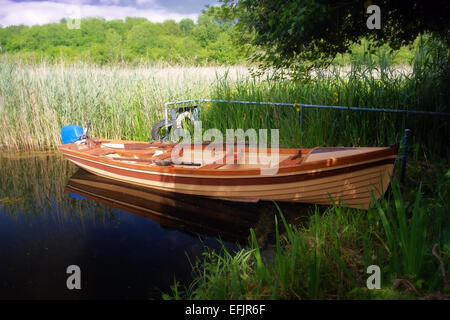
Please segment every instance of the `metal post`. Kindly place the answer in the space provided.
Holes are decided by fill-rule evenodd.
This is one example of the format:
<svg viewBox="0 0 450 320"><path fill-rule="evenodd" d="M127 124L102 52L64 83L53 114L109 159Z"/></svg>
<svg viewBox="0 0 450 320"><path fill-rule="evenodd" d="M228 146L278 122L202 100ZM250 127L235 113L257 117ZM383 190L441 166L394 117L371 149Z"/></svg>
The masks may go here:
<svg viewBox="0 0 450 320"><path fill-rule="evenodd" d="M172 141L171 141L172 143L177 136L174 134L179 134L179 128L177 128L177 110L175 108L171 108L171 112L172 126Z"/></svg>
<svg viewBox="0 0 450 320"><path fill-rule="evenodd" d="M168 129L168 103L166 103L165 106L165 120L166 136L166 140L167 142L169 138Z"/></svg>
<svg viewBox="0 0 450 320"><path fill-rule="evenodd" d="M401 172L400 181L403 182L404 182L406 170L407 148L408 150L408 140L410 132L410 129L405 129L403 139L403 147L401 159Z"/></svg>

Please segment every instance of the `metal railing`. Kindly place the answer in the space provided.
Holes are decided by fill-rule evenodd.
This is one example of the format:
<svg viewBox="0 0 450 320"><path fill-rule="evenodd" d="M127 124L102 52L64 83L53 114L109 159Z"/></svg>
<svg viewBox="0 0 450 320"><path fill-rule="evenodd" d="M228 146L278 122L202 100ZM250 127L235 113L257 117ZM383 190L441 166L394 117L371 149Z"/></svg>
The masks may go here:
<svg viewBox="0 0 450 320"><path fill-rule="evenodd" d="M355 107L337 106L317 105L297 103L266 102L248 101L231 100L209 99L192 99L165 103L166 136L167 134L167 129L169 125L168 118L168 110L169 106L190 103L204 103L209 102L254 105L265 105L283 107L299 107L299 122L301 132L303 127L303 110L306 108L319 109L340 110L363 111L367 112L390 113L398 113L408 115L422 115L439 116L450 117L450 112L435 112L419 110L398 109L380 108Z"/></svg>

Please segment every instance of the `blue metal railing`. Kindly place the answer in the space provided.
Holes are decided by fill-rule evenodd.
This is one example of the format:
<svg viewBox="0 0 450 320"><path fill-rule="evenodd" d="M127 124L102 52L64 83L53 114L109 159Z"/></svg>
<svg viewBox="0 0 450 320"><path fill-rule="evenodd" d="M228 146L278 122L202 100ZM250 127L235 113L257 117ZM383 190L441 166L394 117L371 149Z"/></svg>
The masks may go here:
<svg viewBox="0 0 450 320"><path fill-rule="evenodd" d="M337 110L363 111L370 112L397 113L409 115L422 115L439 116L450 117L450 112L436 112L417 110L400 109L378 108L356 107L337 106L317 105L297 103L266 102L248 101L231 100L209 99L192 99L188 100L184 100L166 103L165 106L166 134L166 138L168 139L168 128L169 124L168 119L168 110L169 106L190 103L203 103L207 102L226 103L238 104L257 105L266 105L282 107L299 107L299 121L300 129L303 130L303 112L304 108L326 109Z"/></svg>
<svg viewBox="0 0 450 320"><path fill-rule="evenodd" d="M417 114L425 115L442 116L450 116L450 112L436 112L417 110L400 109L378 108L356 107L336 106L318 105L295 103L267 102L249 101L229 100L207 99L193 99L189 100L184 100L172 102L165 103L166 110L168 106L189 103L213 102L222 103L244 104L253 105L266 105L277 106L290 107L311 108L324 109L345 110L360 111L379 112L394 113Z"/></svg>

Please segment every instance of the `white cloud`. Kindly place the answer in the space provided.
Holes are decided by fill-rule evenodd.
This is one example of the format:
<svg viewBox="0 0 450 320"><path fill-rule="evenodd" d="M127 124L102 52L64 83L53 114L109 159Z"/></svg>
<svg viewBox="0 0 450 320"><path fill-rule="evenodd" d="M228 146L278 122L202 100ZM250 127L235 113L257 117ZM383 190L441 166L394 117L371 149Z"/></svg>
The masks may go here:
<svg viewBox="0 0 450 320"><path fill-rule="evenodd" d="M123 19L127 17L143 17L153 22L160 22L171 19L177 21L186 18L196 20L199 14L183 14L171 12L156 5L155 0L136 0L148 5L144 8L137 8L131 5L123 6L117 5L118 1L114 0L103 0L108 5L91 5L86 3L87 1L63 0L65 2L52 2L48 1L36 2L31 1L27 2L15 2L8 0L0 0L0 24L4 26L24 24L24 25L47 24L45 23L57 22L61 19L73 16L73 12L80 12L82 17L100 17L108 20L117 19Z"/></svg>
<svg viewBox="0 0 450 320"><path fill-rule="evenodd" d="M156 5L156 0L136 0L136 3L139 5L147 5L151 4L152 5Z"/></svg>

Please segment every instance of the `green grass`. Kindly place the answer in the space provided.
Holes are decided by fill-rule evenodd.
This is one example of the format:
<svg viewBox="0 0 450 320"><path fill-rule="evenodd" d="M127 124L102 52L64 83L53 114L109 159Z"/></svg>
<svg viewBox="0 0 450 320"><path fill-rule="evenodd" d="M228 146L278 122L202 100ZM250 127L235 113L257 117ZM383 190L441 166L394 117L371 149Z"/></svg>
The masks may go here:
<svg viewBox="0 0 450 320"><path fill-rule="evenodd" d="M186 288L177 284L172 287L176 294L165 294L163 298L194 299L419 299L439 290L444 294L449 294L443 286L439 261L430 253L434 244L438 243L442 249L447 275L450 270L448 246L450 241L448 213L450 209L448 199L450 188L450 175L436 182L438 189L433 194L423 195L420 188L410 190L408 195L402 195L397 184L393 184L392 199L385 198L379 201L368 211L357 210L336 206L327 208L311 207L309 222L301 227L290 223L276 203L274 203L275 236L274 242L259 244L253 229L248 246L235 253L226 251L218 252L207 250L203 258L197 260L193 267L193 282ZM367 267L374 264L381 267L381 290L370 290L366 289ZM413 283L419 295L394 287L399 278ZM440 203L433 200L440 197L437 193L445 193L446 202ZM434 232L435 228L446 231L446 235Z"/></svg>

